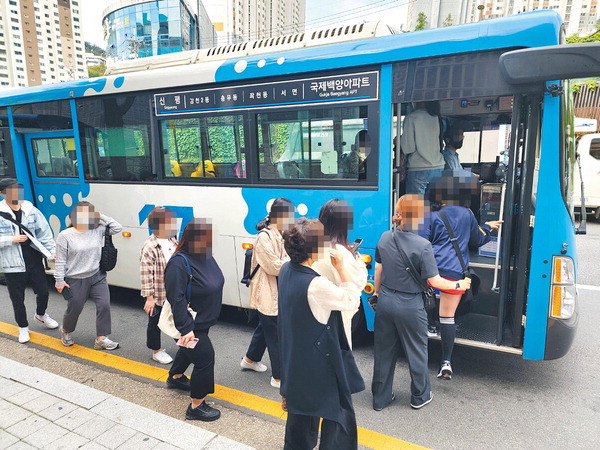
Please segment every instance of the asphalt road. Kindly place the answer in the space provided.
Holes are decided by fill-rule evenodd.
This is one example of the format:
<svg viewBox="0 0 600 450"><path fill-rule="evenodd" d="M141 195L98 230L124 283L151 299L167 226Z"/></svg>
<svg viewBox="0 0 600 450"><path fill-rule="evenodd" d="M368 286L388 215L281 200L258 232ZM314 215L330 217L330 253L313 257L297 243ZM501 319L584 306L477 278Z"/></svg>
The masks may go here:
<svg viewBox="0 0 600 450"><path fill-rule="evenodd" d="M537 362L526 361L516 356L461 347L456 348L453 360L455 376L451 382L439 382L435 377L439 355L439 344L433 342L430 347L430 370L435 398L430 406L415 412L408 406L410 381L406 362L401 359L397 367L395 383L396 401L382 412L372 411L370 389L353 396L359 426L431 448L600 448L600 390L597 385L600 331L596 321L600 316L600 290L580 289L581 319L576 339L569 354L560 360ZM216 383L278 401L278 391L269 385L269 373L261 374L239 371L239 362L248 345L252 330L241 315L229 311L210 333L216 352ZM133 291L118 291L113 299L113 338L123 345L115 354L131 359L151 364L150 353L145 347L145 318L139 301ZM579 284L600 285L600 269L596 258L600 250L600 223L591 223L588 227L589 235L577 237L579 253ZM74 338L76 343L89 346L93 344L95 311L93 304L87 303ZM368 342L355 350L355 355L368 388L372 377L372 346ZM0 287L0 321L13 323L12 310L5 287ZM53 292L48 313L60 321L66 305L62 297ZM30 316L34 309L33 295L29 293L27 303ZM174 343L164 339L171 354L176 350ZM45 331L49 334L58 337L58 331ZM32 330L44 331L33 323Z"/></svg>

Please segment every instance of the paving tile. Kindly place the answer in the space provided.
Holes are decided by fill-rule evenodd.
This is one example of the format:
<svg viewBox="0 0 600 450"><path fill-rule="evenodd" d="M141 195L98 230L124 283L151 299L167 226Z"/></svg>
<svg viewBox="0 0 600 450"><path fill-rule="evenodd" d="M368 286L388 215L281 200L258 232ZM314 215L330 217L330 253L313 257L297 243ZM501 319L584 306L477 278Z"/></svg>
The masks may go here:
<svg viewBox="0 0 600 450"><path fill-rule="evenodd" d="M22 408L15 405L9 403L10 406L7 406L0 414L0 428L5 430L11 426L19 422L32 415L32 413Z"/></svg>
<svg viewBox="0 0 600 450"><path fill-rule="evenodd" d="M61 427L52 423L48 423L48 424L37 431L29 435L22 440L27 443L40 448L45 447L52 444L56 440L62 437L68 433L68 430Z"/></svg>
<svg viewBox="0 0 600 450"><path fill-rule="evenodd" d="M101 391L54 374L45 371L38 368L25 365L0 356L0 376L8 377L22 384L36 389L88 409L110 397L110 395ZM5 396L0 394L0 398Z"/></svg>
<svg viewBox="0 0 600 450"><path fill-rule="evenodd" d="M72 431L92 441L117 423L109 419L99 416L97 416L91 420L79 426Z"/></svg>
<svg viewBox="0 0 600 450"><path fill-rule="evenodd" d="M141 433L137 433L116 449L121 450L137 450L152 449L161 442L151 437Z"/></svg>
<svg viewBox="0 0 600 450"><path fill-rule="evenodd" d="M250 450L254 448L227 438L219 436L209 442L204 448L208 450Z"/></svg>
<svg viewBox="0 0 600 450"><path fill-rule="evenodd" d="M71 431L83 424L88 422L97 416L86 409L77 407L73 410L54 422L58 425Z"/></svg>
<svg viewBox="0 0 600 450"><path fill-rule="evenodd" d="M20 406L34 413L37 413L53 405L59 401L59 399L55 397L45 393L41 393L41 396L27 402Z"/></svg>
<svg viewBox="0 0 600 450"><path fill-rule="evenodd" d="M94 413L117 422L156 439L181 448L201 448L215 438L216 434L174 418L169 417L118 398L113 397L90 409ZM157 427L158 422L162 425Z"/></svg>
<svg viewBox="0 0 600 450"><path fill-rule="evenodd" d="M79 450L105 450L107 449L103 446L92 441L89 442L81 447L80 448Z"/></svg>
<svg viewBox="0 0 600 450"><path fill-rule="evenodd" d="M35 415L30 415L24 419L14 424L6 429L7 432L22 439L38 431L42 428L50 423L49 421L42 417Z"/></svg>
<svg viewBox="0 0 600 450"><path fill-rule="evenodd" d="M58 439L52 442L48 445L43 448L54 450L68 450L77 449L83 446L91 441L73 432L69 432Z"/></svg>
<svg viewBox="0 0 600 450"><path fill-rule="evenodd" d="M3 430L0 429L0 448L4 449L15 443L20 439L16 437Z"/></svg>
<svg viewBox="0 0 600 450"><path fill-rule="evenodd" d="M49 407L40 411L37 414L53 422L57 420L76 409L77 406L63 400L60 400L55 403Z"/></svg>
<svg viewBox="0 0 600 450"><path fill-rule="evenodd" d="M136 431L128 427L118 424L117 424L105 432L93 441L106 448L113 449L117 448L128 440L136 434Z"/></svg>
<svg viewBox="0 0 600 450"><path fill-rule="evenodd" d="M11 403L1 398L0 399L0 412L5 411L3 410L9 409L15 406Z"/></svg>
<svg viewBox="0 0 600 450"><path fill-rule="evenodd" d="M36 389L30 388L26 389L18 392L10 396L4 397L6 401L20 406L30 401L38 398L42 396L44 393Z"/></svg>
<svg viewBox="0 0 600 450"><path fill-rule="evenodd" d="M37 447L32 446L22 441L20 441L6 448L6 450L27 450L36 449Z"/></svg>
<svg viewBox="0 0 600 450"><path fill-rule="evenodd" d="M178 447L173 446L164 442L162 442L157 445L158 446L153 447L153 449L151 450L180 450L180 448Z"/></svg>
<svg viewBox="0 0 600 450"><path fill-rule="evenodd" d="M7 379L8 383L3 383L0 387L0 398L4 399L8 397L24 390L28 389L28 386L12 380L8 380Z"/></svg>

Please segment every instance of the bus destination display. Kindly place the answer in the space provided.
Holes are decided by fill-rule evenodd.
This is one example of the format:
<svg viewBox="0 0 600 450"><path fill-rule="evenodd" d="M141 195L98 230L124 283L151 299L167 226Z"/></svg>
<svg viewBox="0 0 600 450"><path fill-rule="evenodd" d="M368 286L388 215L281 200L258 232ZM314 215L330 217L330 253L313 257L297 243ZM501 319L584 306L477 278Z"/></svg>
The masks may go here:
<svg viewBox="0 0 600 450"><path fill-rule="evenodd" d="M223 109L236 109L259 106L266 107L271 106L294 105L306 103L360 100L376 100L378 96L378 71L359 73L268 83L170 93L155 94L154 98L156 115L160 115L193 113Z"/></svg>

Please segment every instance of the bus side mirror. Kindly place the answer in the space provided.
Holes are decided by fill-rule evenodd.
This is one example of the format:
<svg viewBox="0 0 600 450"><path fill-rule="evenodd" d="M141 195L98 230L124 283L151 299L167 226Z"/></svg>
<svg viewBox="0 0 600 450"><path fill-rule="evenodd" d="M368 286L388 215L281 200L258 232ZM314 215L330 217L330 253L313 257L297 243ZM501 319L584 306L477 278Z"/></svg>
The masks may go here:
<svg viewBox="0 0 600 450"><path fill-rule="evenodd" d="M584 44L570 44L524 49L507 52L501 55L499 61L501 74L508 84L524 84L539 83L554 80L562 80L600 76L600 43L586 43Z"/></svg>

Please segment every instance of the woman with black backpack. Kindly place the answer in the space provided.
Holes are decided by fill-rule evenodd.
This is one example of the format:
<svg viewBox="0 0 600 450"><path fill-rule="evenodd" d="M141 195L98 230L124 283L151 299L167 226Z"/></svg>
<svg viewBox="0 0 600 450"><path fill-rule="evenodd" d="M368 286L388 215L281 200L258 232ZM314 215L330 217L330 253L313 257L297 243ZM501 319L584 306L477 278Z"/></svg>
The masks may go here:
<svg viewBox="0 0 600 450"><path fill-rule="evenodd" d="M266 349L268 349L272 372L271 385L276 388L280 388L280 358L278 334L278 292L277 279L280 269L289 258L285 250L282 234L293 224L295 207L291 201L281 197L274 200L271 205L269 215L255 227L259 231L253 249L251 268L252 277L250 283L250 307L258 311L259 323L253 334L250 345L240 364L241 370L253 370L257 372L265 372L268 368L260 362Z"/></svg>
<svg viewBox="0 0 600 450"><path fill-rule="evenodd" d="M91 203L82 200L74 206L69 215L72 226L62 231L57 237L56 242L55 286L58 292L63 294L68 303L61 329L61 340L64 346L73 346L72 334L76 327L78 319L88 298L94 299L96 306L96 329L97 335L94 345L94 349L101 350L113 350L119 347L118 343L108 338L111 329L110 294L106 277L106 272L101 269L101 259L105 234L113 235L119 233L123 226L113 219L97 212Z"/></svg>

